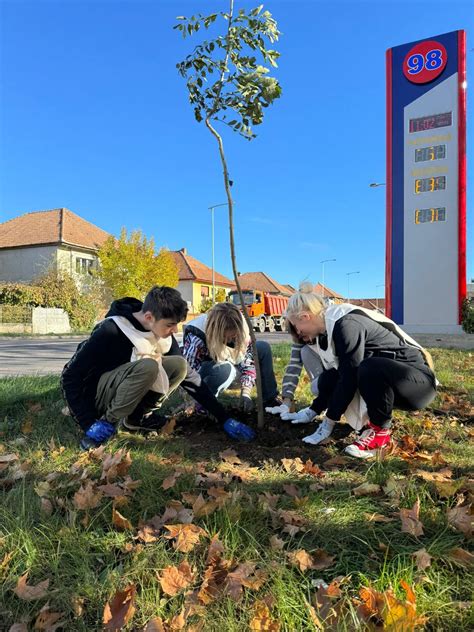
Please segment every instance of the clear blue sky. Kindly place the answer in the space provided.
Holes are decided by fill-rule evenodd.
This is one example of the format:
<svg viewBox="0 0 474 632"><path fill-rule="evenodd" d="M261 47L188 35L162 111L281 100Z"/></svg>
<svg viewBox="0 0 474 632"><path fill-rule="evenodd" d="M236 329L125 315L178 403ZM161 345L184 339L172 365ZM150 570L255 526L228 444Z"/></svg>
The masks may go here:
<svg viewBox="0 0 474 632"><path fill-rule="evenodd" d="M210 205L226 201L215 143L203 125L195 122L183 82L174 65L190 52L194 38L184 40L172 27L176 16L227 9L227 0L44 1L1 0L1 60L2 146L0 222L22 213L64 206L115 235L121 227L138 228L172 250L186 246L190 254L211 265ZM239 271L264 270L283 283L297 284L302 279L321 280L321 259L337 258L326 266L326 284L345 295L347 288L347 272L361 270L351 278L351 297L376 295L376 285L384 281L385 249L385 188L369 189L369 182L385 180L385 51L388 47L465 27L468 39L468 84L473 85L474 49L473 2L439 1L360 2L269 0L264 6L273 13L283 34L277 48L281 53L278 75L284 94L267 113L251 144L230 132L225 139L235 199ZM216 210L216 270L231 276L225 208ZM468 252L474 248L472 212L468 221ZM468 121L468 149L473 148L472 117ZM474 259L468 258L468 277L474 277ZM259 4L236 0L237 7ZM468 174L472 183L472 159Z"/></svg>

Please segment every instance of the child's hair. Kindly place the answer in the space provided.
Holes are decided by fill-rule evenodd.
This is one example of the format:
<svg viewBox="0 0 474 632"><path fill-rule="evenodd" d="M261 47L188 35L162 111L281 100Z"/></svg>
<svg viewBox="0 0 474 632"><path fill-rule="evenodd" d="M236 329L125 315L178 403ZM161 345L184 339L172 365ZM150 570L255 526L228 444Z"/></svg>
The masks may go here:
<svg viewBox="0 0 474 632"><path fill-rule="evenodd" d="M292 317L297 317L304 313L310 313L316 315L318 315L325 311L326 306L322 297L315 293L313 289L313 285L309 282L302 282L299 287L299 291L292 295L289 300L285 315L287 322L288 331L294 336L296 332L289 321Z"/></svg>
<svg viewBox="0 0 474 632"><path fill-rule="evenodd" d="M183 299L180 293L175 289L165 286L155 286L147 294L143 303L142 312L151 312L155 319L170 319L177 322L185 321L188 311L187 303Z"/></svg>
<svg viewBox="0 0 474 632"><path fill-rule="evenodd" d="M209 310L206 325L206 341L210 356L216 362L222 361L229 358L230 355L235 360L244 354L248 345L248 331L244 324L243 316L238 307L230 303L218 303ZM236 337L232 349L226 343L226 338L230 333Z"/></svg>

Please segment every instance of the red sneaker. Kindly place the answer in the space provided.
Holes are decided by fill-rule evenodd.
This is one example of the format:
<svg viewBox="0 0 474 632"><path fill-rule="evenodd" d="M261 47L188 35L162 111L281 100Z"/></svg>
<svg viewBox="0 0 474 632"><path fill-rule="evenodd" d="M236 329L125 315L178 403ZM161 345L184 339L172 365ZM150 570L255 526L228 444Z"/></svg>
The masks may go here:
<svg viewBox="0 0 474 632"><path fill-rule="evenodd" d="M359 439L352 444L345 448L344 452L351 456L359 458L370 458L376 455L377 451L389 445L391 441L391 433L389 429L384 429L374 425L369 422L368 426L362 433Z"/></svg>

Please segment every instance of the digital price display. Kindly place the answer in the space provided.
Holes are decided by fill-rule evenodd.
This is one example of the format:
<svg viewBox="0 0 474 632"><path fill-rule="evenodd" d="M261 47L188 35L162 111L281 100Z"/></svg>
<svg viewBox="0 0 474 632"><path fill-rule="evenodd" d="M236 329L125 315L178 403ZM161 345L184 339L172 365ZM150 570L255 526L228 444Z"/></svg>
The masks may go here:
<svg viewBox="0 0 474 632"><path fill-rule="evenodd" d="M444 144L442 145L438 145L419 148L415 150L415 162L421 162L437 160L444 159L446 158L446 145Z"/></svg>
<svg viewBox="0 0 474 632"><path fill-rule="evenodd" d="M409 132L412 133L450 126L452 125L452 112L441 113L432 115L415 118L409 120Z"/></svg>
<svg viewBox="0 0 474 632"><path fill-rule="evenodd" d="M442 222L446 221L446 207L440 207L439 208L417 209L415 211L415 223L418 224L427 223Z"/></svg>
<svg viewBox="0 0 474 632"><path fill-rule="evenodd" d="M415 180L415 193L417 194L427 192L431 192L446 189L446 176L435 176L437 177L424 178Z"/></svg>

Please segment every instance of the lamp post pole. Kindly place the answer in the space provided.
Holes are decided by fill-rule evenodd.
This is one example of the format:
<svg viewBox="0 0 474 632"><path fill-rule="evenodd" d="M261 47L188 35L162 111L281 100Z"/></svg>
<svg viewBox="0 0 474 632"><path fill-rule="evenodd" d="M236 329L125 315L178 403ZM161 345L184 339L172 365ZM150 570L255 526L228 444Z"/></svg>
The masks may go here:
<svg viewBox="0 0 474 632"><path fill-rule="evenodd" d="M325 264L328 262L335 262L336 260L334 257L333 259L329 259L323 260L320 262L322 265L322 280L323 292L322 294L324 300L325 290Z"/></svg>
<svg viewBox="0 0 474 632"><path fill-rule="evenodd" d="M222 203L220 204L214 205L208 208L211 212L211 230L212 252L212 304L215 305L215 259L214 236L214 209L220 207L229 205L226 203Z"/></svg>
<svg viewBox="0 0 474 632"><path fill-rule="evenodd" d="M350 272L346 273L347 277L347 299L349 303L350 301L350 286L349 284L350 280L350 276L355 274L359 274L361 272L359 271L352 271L354 272Z"/></svg>

